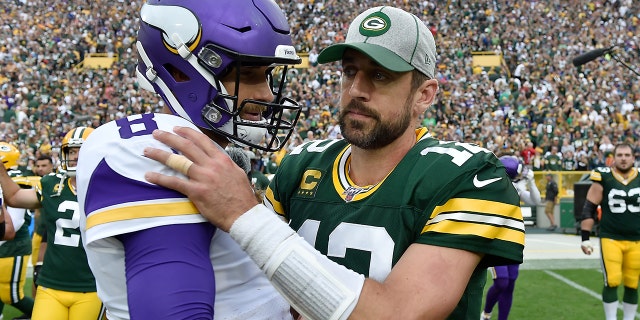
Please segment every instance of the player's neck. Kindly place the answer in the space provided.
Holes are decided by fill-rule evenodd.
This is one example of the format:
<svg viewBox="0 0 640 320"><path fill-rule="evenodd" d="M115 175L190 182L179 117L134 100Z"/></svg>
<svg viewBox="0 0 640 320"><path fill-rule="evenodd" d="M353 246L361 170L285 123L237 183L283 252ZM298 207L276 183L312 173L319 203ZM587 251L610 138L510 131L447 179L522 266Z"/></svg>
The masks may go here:
<svg viewBox="0 0 640 320"><path fill-rule="evenodd" d="M229 144L229 139L223 136L218 134L211 130L203 128L199 129L212 140L216 143L223 148L226 148Z"/></svg>
<svg viewBox="0 0 640 320"><path fill-rule="evenodd" d="M390 144L382 148L370 150L358 148L352 145L349 173L350 179L360 186L375 185L384 179L396 166L413 146L416 142L415 130L408 134L406 133Z"/></svg>
<svg viewBox="0 0 640 320"><path fill-rule="evenodd" d="M624 171L622 171L619 169L615 167L614 166L612 171L613 173L626 183L628 179L632 177L634 173L633 167L628 170Z"/></svg>

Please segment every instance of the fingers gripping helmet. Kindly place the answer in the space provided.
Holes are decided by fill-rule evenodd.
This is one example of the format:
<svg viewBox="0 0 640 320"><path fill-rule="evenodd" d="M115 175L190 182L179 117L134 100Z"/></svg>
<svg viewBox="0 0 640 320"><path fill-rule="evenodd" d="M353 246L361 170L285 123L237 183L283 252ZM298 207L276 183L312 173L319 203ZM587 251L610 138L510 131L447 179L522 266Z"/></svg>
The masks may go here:
<svg viewBox="0 0 640 320"><path fill-rule="evenodd" d="M505 169L507 173L511 180L515 180L518 176L520 176L523 170L524 165L523 164L517 157L513 156L503 156L499 158L502 163L505 167Z"/></svg>
<svg viewBox="0 0 640 320"><path fill-rule="evenodd" d="M9 143L5 142L0 142L0 158L3 164L5 169L17 168L20 156L20 152L17 147Z"/></svg>
<svg viewBox="0 0 640 320"><path fill-rule="evenodd" d="M77 127L68 132L64 137L62 141L61 148L61 165L62 169L66 171L68 175L75 176L76 170L76 165L72 166L70 164L71 161L76 162L78 161L75 159L70 159L69 154L70 148L77 148L81 147L88 137L95 129L88 127Z"/></svg>
<svg viewBox="0 0 640 320"><path fill-rule="evenodd" d="M296 102L282 96L288 66L301 63L292 44L288 22L279 6L272 0L235 0L231 1L217 0L148 0L141 9L141 20L137 44L139 59L137 74L141 87L159 94L174 114L189 120L199 127L209 130L242 144L269 151L278 150L290 136L295 126L300 109ZM240 68L251 66L284 66L278 82L273 77L273 67L265 77L275 97L274 101L239 100L232 92L238 93ZM240 119L240 113L246 105L258 105L263 111L260 122ZM235 88L225 88L220 81L231 72L235 72ZM266 133L269 137L263 142Z"/></svg>

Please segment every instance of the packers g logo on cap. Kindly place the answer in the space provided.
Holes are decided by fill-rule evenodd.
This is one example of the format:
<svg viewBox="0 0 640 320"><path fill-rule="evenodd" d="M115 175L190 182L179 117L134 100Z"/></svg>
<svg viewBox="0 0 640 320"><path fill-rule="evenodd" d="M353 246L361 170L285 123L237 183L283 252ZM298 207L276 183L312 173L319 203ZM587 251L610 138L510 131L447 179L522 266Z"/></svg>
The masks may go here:
<svg viewBox="0 0 640 320"><path fill-rule="evenodd" d="M382 12L375 12L366 17L360 25L359 31L361 35L368 37L372 37L379 36L387 32L391 26L391 20L387 15Z"/></svg>

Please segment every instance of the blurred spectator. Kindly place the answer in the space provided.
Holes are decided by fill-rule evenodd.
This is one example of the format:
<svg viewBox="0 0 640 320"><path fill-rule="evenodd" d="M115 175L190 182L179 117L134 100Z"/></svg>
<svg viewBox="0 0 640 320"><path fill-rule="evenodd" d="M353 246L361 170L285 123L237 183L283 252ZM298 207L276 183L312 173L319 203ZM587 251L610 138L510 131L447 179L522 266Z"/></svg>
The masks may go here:
<svg viewBox="0 0 640 320"><path fill-rule="evenodd" d="M573 57L591 50L615 45L616 57L633 65L640 59L640 7L631 0L587 2L581 0L512 2L506 0L486 1L465 1L392 1L397 5L419 16L435 35L438 46L437 77L440 87L435 103L424 115L421 123L437 138L475 143L497 154L508 152L521 155L525 163L535 170L549 169L538 161L555 145L562 156L571 148L580 164L587 152L588 170L606 163L613 141L628 141L636 145L640 136L640 78L606 55L576 69L571 62ZM21 150L25 167L29 160L58 148L63 135L74 127L86 125L94 127L129 114L160 111L164 104L156 96L139 88L136 78L137 51L135 41L138 19L134 16L143 2L58 0L40 1L3 1L0 5L0 139L26 145ZM309 1L297 0L278 0L289 18L295 45L300 53L308 53L309 68L292 69L286 90L288 95L303 106L304 114L298 121L298 135L291 139L285 150L290 150L307 138L310 131L316 139L335 139L341 137L336 123L341 71L339 64L317 65L316 58L319 50L334 42L342 41L349 21L366 8L387 3L381 0L352 1L342 0ZM506 65L485 70L472 67L473 51L489 51L502 55ZM117 57L111 68L93 69L79 67L85 57L94 52ZM600 147L603 157L592 151L594 146Z"/></svg>
<svg viewBox="0 0 640 320"><path fill-rule="evenodd" d="M558 151L558 147L556 146L551 146L550 150L544 157L544 170L551 171L557 171L562 170L562 164L563 160L562 156Z"/></svg>
<svg viewBox="0 0 640 320"><path fill-rule="evenodd" d="M562 162L562 170L567 171L572 171L576 170L577 166L577 161L572 150L568 150L567 151L563 153Z"/></svg>

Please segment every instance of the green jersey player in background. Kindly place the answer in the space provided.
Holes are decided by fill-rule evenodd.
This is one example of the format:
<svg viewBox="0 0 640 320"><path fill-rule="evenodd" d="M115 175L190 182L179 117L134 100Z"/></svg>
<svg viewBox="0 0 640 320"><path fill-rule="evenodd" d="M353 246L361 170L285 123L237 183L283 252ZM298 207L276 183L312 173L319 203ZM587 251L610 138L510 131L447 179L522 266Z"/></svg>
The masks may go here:
<svg viewBox="0 0 640 320"><path fill-rule="evenodd" d="M38 186L34 189L22 189L8 175L5 170L0 170L0 181L7 204L14 207L33 209L42 208L41 220L47 235L47 247L42 267L35 281L39 287L33 308L32 319L67 320L99 319L102 312L102 304L97 295L95 281L88 264L79 229L79 210L75 188L75 170L80 146L94 129L85 127L78 127L68 132L63 139L61 147L61 160L62 172L49 174L41 178Z"/></svg>
<svg viewBox="0 0 640 320"><path fill-rule="evenodd" d="M296 310L307 319L478 319L488 266L522 263L524 230L518 195L498 158L487 150L474 145L433 139L424 128L418 128L419 118L434 102L438 86L435 73L436 49L433 37L425 24L416 16L400 9L385 6L370 9L360 14L351 24L345 42L328 47L319 54L319 63L342 61L341 96L339 122L345 140L310 141L299 146L284 158L265 194L266 206L256 202L244 173L196 130L178 127L173 130L177 135L161 131L153 132L157 139L180 151L182 160L169 162L173 169L183 168L189 181L149 171L145 179L185 193L211 222L231 235L253 259ZM145 155L166 164L170 154L160 149L146 148Z"/></svg>
<svg viewBox="0 0 640 320"><path fill-rule="evenodd" d="M602 298L606 320L616 320L618 304L618 286L624 284L623 299L623 320L634 320L638 304L638 279L640 275L640 179L638 175L638 169L634 167L635 160L633 146L624 143L617 145L614 149L614 162L612 167L599 167L591 172L590 178L593 182L587 193L581 221L582 243L581 247L584 253L588 255L592 254L594 247L589 238L594 222L598 219L596 211L599 204L602 210L599 225L601 264L603 269L604 283Z"/></svg>
<svg viewBox="0 0 640 320"><path fill-rule="evenodd" d="M23 208L11 207L7 207L7 211L11 216L15 232L15 238L9 241L0 241L0 285L0 315L2 314L5 304L11 305L22 312L22 315L13 319L29 319L32 313L34 302L32 297L26 296L24 292L24 287L26 279L28 260L31 253L31 237L29 231L29 227L32 217L29 211ZM0 158L9 177L15 179L23 176L22 171L18 170L18 161L20 157L20 152L16 146L6 142L0 142Z"/></svg>

